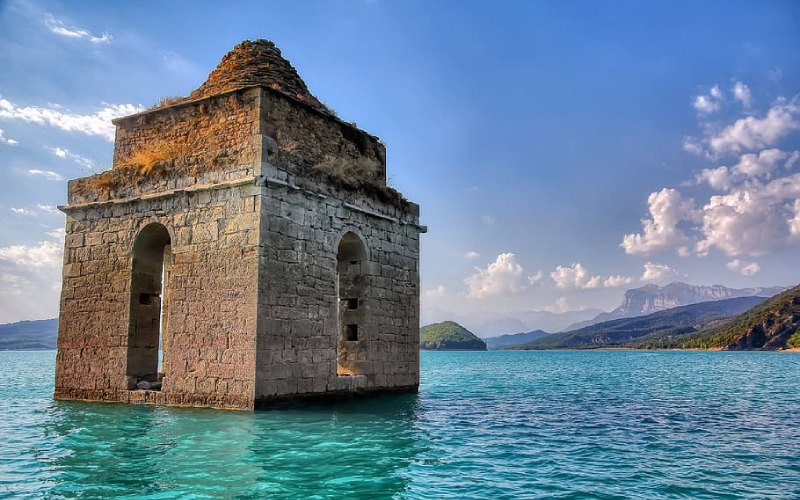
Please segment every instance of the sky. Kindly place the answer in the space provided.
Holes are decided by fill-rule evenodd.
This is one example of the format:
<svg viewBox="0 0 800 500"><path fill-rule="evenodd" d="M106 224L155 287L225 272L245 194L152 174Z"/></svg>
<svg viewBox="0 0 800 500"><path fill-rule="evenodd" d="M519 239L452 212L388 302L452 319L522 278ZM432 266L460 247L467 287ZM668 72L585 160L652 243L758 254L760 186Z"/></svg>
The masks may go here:
<svg viewBox="0 0 800 500"><path fill-rule="evenodd" d="M800 275L800 1L524 1L515 2L423 1L193 2L72 2L0 0L0 323L57 316L65 217L56 207L66 202L66 181L110 168L114 129L109 119L136 112L166 96L186 95L201 84L226 52L243 39L269 38L278 45L319 99L387 143L390 183L421 206L421 220L430 230L421 240L422 322L456 318L474 326L486 317L614 309L628 288L674 281L742 287L798 284Z"/></svg>

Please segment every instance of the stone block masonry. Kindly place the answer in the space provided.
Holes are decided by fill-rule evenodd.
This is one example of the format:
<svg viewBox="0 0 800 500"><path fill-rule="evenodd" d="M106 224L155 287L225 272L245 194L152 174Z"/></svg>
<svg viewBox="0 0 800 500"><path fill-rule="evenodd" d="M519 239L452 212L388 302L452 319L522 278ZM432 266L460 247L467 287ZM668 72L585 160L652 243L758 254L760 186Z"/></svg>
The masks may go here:
<svg viewBox="0 0 800 500"><path fill-rule="evenodd" d="M295 71L270 41L240 43L191 97L117 121L113 168L105 173L69 182L64 265L56 371L55 398L247 409L301 396L338 396L375 391L416 391L419 383L419 239L419 208L385 186L385 148L376 138L335 117L311 95ZM318 168L334 164L335 171Z"/></svg>

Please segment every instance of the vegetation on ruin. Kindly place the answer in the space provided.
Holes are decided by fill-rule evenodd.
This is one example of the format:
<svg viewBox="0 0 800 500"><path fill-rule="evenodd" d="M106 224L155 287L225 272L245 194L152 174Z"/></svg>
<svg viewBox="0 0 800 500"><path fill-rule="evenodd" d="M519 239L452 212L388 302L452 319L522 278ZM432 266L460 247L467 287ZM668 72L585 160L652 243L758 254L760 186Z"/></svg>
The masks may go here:
<svg viewBox="0 0 800 500"><path fill-rule="evenodd" d="M365 183L374 182L379 174L379 166L377 161L361 157L353 160L344 158L340 158L327 155L321 162L313 167L314 170L324 174L341 185L352 187L357 187Z"/></svg>

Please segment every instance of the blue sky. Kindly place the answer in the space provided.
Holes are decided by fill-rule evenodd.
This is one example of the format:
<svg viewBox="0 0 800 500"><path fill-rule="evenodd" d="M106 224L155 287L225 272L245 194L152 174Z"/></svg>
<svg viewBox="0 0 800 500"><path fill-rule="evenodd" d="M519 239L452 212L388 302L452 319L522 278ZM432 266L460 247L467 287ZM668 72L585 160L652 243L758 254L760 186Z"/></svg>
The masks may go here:
<svg viewBox="0 0 800 500"><path fill-rule="evenodd" d="M416 2L412 1L290 2L240 2L234 7L208 2L27 2L0 0L0 277L0 322L56 316L64 217L52 208L65 202L66 180L109 167L112 145L108 118L154 103L162 96L185 95L201 84L223 55L242 39L268 38L276 42L319 98L387 143L391 183L422 206L422 220L431 228L422 243L423 320L454 318L475 322L480 315L615 307L626 288L678 279L692 283L734 286L789 285L800 281L800 108L800 2L620 2Z"/></svg>

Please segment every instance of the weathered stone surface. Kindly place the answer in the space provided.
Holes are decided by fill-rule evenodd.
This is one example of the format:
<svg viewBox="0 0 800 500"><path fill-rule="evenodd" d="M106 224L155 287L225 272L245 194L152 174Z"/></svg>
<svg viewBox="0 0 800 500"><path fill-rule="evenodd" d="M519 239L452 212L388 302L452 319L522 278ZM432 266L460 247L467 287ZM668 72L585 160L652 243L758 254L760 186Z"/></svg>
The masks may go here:
<svg viewBox="0 0 800 500"><path fill-rule="evenodd" d="M63 280L56 371L56 398L247 409L278 399L312 395L347 394L377 390L415 390L419 382L419 232L419 207L382 196L385 173L385 148L374 137L274 88L259 86L229 90L225 92L117 120L113 186L95 176L69 182ZM366 159L381 166L374 189L352 188L328 182L312 170L315 163L334 156L344 162ZM179 144L168 151L179 155L146 168L129 164L152 144ZM156 371L157 332L163 345L163 376ZM363 245L363 254L349 254L342 239ZM147 236L160 227L160 239Z"/></svg>

